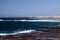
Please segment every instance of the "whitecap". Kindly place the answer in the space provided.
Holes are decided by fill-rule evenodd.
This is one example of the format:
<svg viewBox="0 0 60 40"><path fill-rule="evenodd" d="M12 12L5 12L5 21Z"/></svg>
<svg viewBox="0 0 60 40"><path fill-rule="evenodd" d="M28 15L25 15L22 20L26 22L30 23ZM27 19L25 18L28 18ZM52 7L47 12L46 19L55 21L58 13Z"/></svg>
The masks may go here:
<svg viewBox="0 0 60 40"><path fill-rule="evenodd" d="M36 30L25 30L23 31L19 31L12 33L0 33L1 36L11 35L15 35L21 33L19 34L24 33L30 33Z"/></svg>
<svg viewBox="0 0 60 40"><path fill-rule="evenodd" d="M28 22L60 22L59 20L4 20L0 19L0 21L17 21Z"/></svg>

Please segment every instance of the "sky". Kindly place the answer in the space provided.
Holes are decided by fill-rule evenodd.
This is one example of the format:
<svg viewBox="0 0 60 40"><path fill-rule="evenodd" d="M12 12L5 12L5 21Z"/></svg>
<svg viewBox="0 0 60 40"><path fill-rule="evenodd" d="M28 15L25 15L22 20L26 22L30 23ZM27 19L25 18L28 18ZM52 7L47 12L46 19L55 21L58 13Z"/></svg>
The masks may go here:
<svg viewBox="0 0 60 40"><path fill-rule="evenodd" d="M60 0L0 0L0 17L14 17L27 16L60 16Z"/></svg>

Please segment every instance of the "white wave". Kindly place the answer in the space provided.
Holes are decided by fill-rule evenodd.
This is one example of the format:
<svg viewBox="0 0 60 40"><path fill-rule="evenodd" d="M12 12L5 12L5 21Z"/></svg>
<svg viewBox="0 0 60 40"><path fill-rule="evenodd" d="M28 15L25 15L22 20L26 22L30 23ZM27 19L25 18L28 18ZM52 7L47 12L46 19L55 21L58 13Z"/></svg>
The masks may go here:
<svg viewBox="0 0 60 40"><path fill-rule="evenodd" d="M19 21L23 21L34 22L60 22L60 21L56 20L21 20Z"/></svg>
<svg viewBox="0 0 60 40"><path fill-rule="evenodd" d="M46 20L4 20L0 19L0 21L19 21L26 22L24 21L31 22L60 22L60 20L48 20L50 19Z"/></svg>
<svg viewBox="0 0 60 40"><path fill-rule="evenodd" d="M36 30L25 30L23 31L19 31L12 33L0 33L1 36L11 35L15 35L21 33L30 33Z"/></svg>
<svg viewBox="0 0 60 40"><path fill-rule="evenodd" d="M3 21L1 18L0 21Z"/></svg>

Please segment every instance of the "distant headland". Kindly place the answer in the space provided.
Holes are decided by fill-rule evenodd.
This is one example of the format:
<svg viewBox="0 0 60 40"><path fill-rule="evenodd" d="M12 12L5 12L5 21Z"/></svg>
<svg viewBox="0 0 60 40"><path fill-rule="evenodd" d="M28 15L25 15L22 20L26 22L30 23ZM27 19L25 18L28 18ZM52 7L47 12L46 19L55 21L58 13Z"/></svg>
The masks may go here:
<svg viewBox="0 0 60 40"><path fill-rule="evenodd" d="M21 16L19 17L0 17L1 18L60 18L60 16Z"/></svg>

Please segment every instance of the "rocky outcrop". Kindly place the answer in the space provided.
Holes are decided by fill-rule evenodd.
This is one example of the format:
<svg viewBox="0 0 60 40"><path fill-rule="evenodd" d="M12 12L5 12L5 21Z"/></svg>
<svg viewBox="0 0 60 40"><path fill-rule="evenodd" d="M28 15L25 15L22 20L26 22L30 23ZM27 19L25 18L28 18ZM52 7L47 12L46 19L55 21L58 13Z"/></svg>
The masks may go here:
<svg viewBox="0 0 60 40"><path fill-rule="evenodd" d="M52 29L39 31L34 31L30 33L25 33L13 35L1 36L0 35L0 40L60 40L60 28L56 29Z"/></svg>

